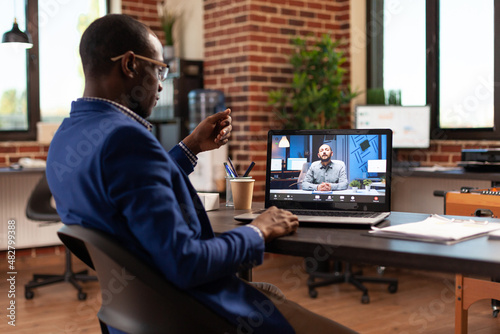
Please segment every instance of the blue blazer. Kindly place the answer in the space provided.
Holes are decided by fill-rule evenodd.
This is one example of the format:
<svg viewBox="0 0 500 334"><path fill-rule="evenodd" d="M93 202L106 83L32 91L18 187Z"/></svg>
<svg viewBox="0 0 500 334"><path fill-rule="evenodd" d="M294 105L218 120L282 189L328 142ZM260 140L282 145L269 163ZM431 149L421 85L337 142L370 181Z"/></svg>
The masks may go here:
<svg viewBox="0 0 500 334"><path fill-rule="evenodd" d="M167 279L225 317L244 332L261 333L293 333L291 326L263 294L234 275L240 266L255 266L263 262L264 243L257 233L245 225L215 237L203 206L187 175L193 171L193 166L179 145L167 153L158 141L143 125L123 113L119 108L108 102L79 99L72 104L70 117L64 120L54 137L49 149L46 172L49 185L55 199L58 213L65 224L76 224L102 230L112 235L125 246L161 271Z"/></svg>

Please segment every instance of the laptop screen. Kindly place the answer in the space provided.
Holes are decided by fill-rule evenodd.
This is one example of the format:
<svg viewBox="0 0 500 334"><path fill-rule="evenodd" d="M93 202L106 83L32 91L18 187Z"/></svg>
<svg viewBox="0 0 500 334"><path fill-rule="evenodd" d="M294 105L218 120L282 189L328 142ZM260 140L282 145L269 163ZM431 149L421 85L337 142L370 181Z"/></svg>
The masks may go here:
<svg viewBox="0 0 500 334"><path fill-rule="evenodd" d="M386 212L390 211L392 131L387 129L346 129L342 130L271 130L268 134L266 184L266 207L275 206L286 209L344 210Z"/></svg>

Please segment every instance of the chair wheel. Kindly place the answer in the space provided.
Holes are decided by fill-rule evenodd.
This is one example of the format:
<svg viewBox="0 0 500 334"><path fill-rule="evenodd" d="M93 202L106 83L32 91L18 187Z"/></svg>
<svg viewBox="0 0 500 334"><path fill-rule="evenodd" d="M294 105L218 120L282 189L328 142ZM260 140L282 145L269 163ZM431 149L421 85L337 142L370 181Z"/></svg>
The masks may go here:
<svg viewBox="0 0 500 334"><path fill-rule="evenodd" d="M79 292L78 295L78 300L86 300L87 296L87 294L82 292Z"/></svg>
<svg viewBox="0 0 500 334"><path fill-rule="evenodd" d="M361 300L362 304L368 304L370 303L370 299L369 295L362 295L362 296Z"/></svg>
<svg viewBox="0 0 500 334"><path fill-rule="evenodd" d="M390 284L388 287L388 291L391 293L396 293L398 289L398 287L397 283L392 283L394 284Z"/></svg>
<svg viewBox="0 0 500 334"><path fill-rule="evenodd" d="M25 298L29 300L32 299L33 299L34 295L33 291L26 289L25 292Z"/></svg>
<svg viewBox="0 0 500 334"><path fill-rule="evenodd" d="M312 289L310 289L309 292L309 296L312 298L316 298L318 296L318 292L316 290Z"/></svg>

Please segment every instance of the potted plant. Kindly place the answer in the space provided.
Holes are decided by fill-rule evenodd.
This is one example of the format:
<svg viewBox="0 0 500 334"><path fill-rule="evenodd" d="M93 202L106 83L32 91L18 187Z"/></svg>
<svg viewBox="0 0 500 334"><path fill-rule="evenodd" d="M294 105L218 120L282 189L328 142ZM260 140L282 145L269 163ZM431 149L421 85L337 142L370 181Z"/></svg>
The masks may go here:
<svg viewBox="0 0 500 334"><path fill-rule="evenodd" d="M371 187L371 185L373 181L369 179L365 179L364 181L363 179L363 185L364 185L366 190L369 191Z"/></svg>
<svg viewBox="0 0 500 334"><path fill-rule="evenodd" d="M165 35L164 56L165 60L169 60L175 58L174 39L174 26L180 17L180 11L178 6L168 6L166 1L158 4L158 13L162 29Z"/></svg>
<svg viewBox="0 0 500 334"><path fill-rule="evenodd" d="M349 103L358 93L352 92L349 86L344 84L344 75L346 71L342 66L347 60L343 52L338 50L341 45L341 41L333 41L330 36L326 34L316 40L311 44L305 39L299 37L292 40L291 44L296 48L290 59L293 70L293 77L290 88L273 90L268 93L268 101L273 107L276 114L286 129L313 129L338 128L341 124L342 118Z"/></svg>
<svg viewBox="0 0 500 334"><path fill-rule="evenodd" d="M355 180L351 181L349 185L350 185L352 190L354 191L352 192L357 192L358 188L362 185L361 184L358 180Z"/></svg>

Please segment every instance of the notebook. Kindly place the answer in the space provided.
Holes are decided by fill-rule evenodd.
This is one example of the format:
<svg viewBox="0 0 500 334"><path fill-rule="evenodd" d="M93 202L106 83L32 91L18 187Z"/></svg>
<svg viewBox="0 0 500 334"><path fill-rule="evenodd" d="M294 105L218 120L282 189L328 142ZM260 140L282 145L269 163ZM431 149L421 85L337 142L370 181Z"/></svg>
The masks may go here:
<svg viewBox="0 0 500 334"><path fill-rule="evenodd" d="M279 208L290 210L298 216L300 222L328 224L351 224L371 226L383 221L390 213L391 194L392 138L392 131L388 129L340 129L336 130L269 130L267 141L266 185L265 190L265 207L275 206ZM255 218L264 210L236 215L235 220L249 222ZM330 187L317 189L322 180L327 182ZM354 183L356 179L360 184L357 188Z"/></svg>

